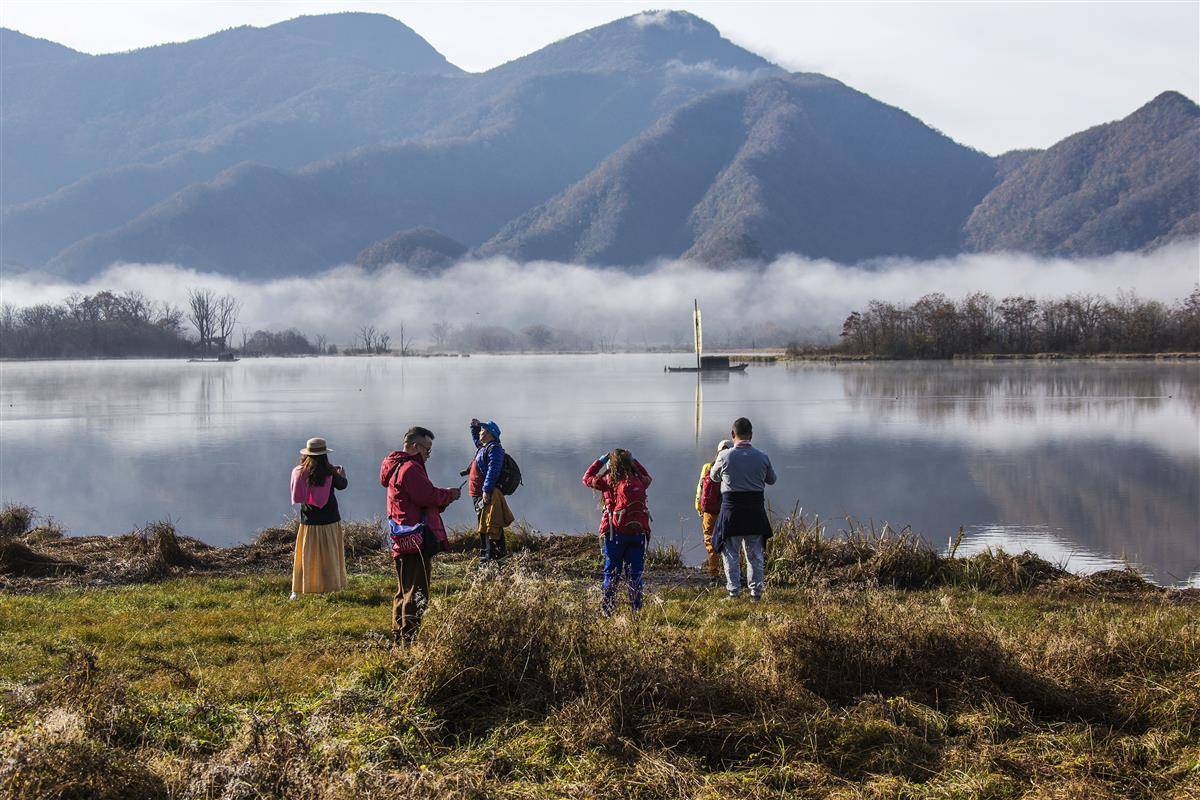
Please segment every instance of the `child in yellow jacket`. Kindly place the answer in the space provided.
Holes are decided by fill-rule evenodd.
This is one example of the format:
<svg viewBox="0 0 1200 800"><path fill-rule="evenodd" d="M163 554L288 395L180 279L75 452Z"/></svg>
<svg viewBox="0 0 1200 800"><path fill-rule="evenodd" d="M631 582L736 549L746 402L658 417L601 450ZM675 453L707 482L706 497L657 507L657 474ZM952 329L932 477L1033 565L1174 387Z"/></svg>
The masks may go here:
<svg viewBox="0 0 1200 800"><path fill-rule="evenodd" d="M708 554L705 565L709 576L720 576L722 570L720 553L714 552L712 544L712 536L721 505L720 485L712 481L709 475L713 462L708 462L702 468L696 489L695 508L701 519L705 547ZM722 440L718 445L717 454L731 447L733 443L729 440Z"/></svg>

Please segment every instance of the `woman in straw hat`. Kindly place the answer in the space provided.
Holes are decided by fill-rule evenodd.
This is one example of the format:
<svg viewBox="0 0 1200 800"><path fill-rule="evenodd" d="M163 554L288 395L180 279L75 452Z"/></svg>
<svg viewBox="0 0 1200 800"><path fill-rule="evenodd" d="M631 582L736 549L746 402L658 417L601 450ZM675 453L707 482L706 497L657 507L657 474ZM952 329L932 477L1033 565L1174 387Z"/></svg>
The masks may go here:
<svg viewBox="0 0 1200 800"><path fill-rule="evenodd" d="M335 490L345 490L348 484L344 467L330 464L326 442L323 438L311 438L300 452L301 458L291 475L291 502L301 504L300 519L295 548L291 600L303 593L321 593L339 590L347 584L344 553L344 538Z"/></svg>

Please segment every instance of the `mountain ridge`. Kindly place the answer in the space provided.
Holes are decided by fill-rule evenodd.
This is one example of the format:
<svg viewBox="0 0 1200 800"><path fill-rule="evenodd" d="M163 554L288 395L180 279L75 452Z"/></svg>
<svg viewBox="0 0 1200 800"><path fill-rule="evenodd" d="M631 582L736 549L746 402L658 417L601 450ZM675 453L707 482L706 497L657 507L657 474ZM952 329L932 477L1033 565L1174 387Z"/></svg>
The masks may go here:
<svg viewBox="0 0 1200 800"><path fill-rule="evenodd" d="M719 264L767 260L787 251L854 263L895 255L923 258L974 250L1012 249L1063 256L1146 248L1200 233L1200 109L1179 92L1164 92L1122 119L1092 127L1043 150L1017 150L991 158L954 141L907 113L821 74L792 74L725 38L708 22L685 11L648 11L581 31L479 74L462 72L408 26L388 16L355 12L303 16L265 27L240 26L192 41L93 57L11 31L18 61L4 60L3 227L5 269L43 269L68 278L87 278L114 261L169 261L252 277L308 273L351 260L373 247L401 252L431 229L482 256L579 261L636 269L663 257ZM33 198L11 189L24 180L59 186ZM63 135L46 135L54 119Z"/></svg>
<svg viewBox="0 0 1200 800"><path fill-rule="evenodd" d="M482 255L606 264L644 263L657 258L686 258L717 263L768 258L799 248L803 236L808 255L854 261L885 255L933 256L954 251L958 227L993 183L994 167L987 156L957 144L905 113L822 75L799 73L757 81L746 87L709 94L681 108L601 163L587 178L507 226L477 252ZM903 208L929 208L921 199L936 195L951 209L935 230L917 213L905 214ZM936 169L938 160L961 163L961 170L924 180L922 174ZM924 151L937 154L909 162L875 158L875 152L889 152L906 159ZM875 220L874 230L861 230L853 218L855 208ZM886 173L894 162L901 174L897 180L872 181L870 176ZM839 190L848 197L849 208L837 208ZM893 222L883 219L891 207L901 209ZM943 184L957 186L955 198L942 189ZM783 220L774 211L787 206ZM916 228L923 236L905 237ZM780 186L785 175L793 184Z"/></svg>
<svg viewBox="0 0 1200 800"><path fill-rule="evenodd" d="M1196 172L1200 159L1200 106L1177 91L1165 91L1122 119L1091 127L1028 157L983 199L964 225L965 245L972 250L1021 250L1044 255L1094 255L1123 250L1155 247L1180 238L1200 235L1200 178Z"/></svg>
<svg viewBox="0 0 1200 800"><path fill-rule="evenodd" d="M5 263L17 267L44 264L57 254L92 237L114 232L189 184L207 181L224 169L247 160L269 167L300 170L330 159L345 158L354 151L412 139L461 137L509 123L498 100L530 87L533 92L545 74L537 68L542 52L560 45L577 47L576 37L569 37L516 60L525 66L517 70L470 74L370 78L361 89L352 81L345 81L345 90L322 83L273 107L255 108L253 116L207 136L202 146L153 153L153 158L95 171L40 197L13 203L13 192L4 192L7 204L0 212L0 222L6 230ZM656 67L649 65L635 73L658 87L653 94L632 89L631 97L640 97L645 108L631 111L626 102L620 109L631 135L665 111L708 89L744 78L730 74L685 74L674 54ZM303 17L266 28L243 28L238 35L256 35L341 19L373 20L379 17L349 14ZM743 63L756 57L718 37L708 37L705 56L723 64ZM643 35L624 18L595 29L612 28L637 41ZM571 71L605 72L604 65L573 60ZM313 128L324 119L329 120L327 131ZM302 114L292 110L296 102L302 103ZM178 49L174 44L157 48Z"/></svg>

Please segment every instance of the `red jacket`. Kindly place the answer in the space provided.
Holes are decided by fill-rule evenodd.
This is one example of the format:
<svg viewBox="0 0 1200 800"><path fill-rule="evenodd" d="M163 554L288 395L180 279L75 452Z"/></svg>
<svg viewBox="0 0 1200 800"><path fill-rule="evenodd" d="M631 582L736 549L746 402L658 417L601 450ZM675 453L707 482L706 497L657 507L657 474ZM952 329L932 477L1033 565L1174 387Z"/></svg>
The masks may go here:
<svg viewBox="0 0 1200 800"><path fill-rule="evenodd" d="M387 490L387 513L389 518L402 525L414 525L424 520L428 526L444 544L448 540L440 514L453 500L452 490L433 486L429 478L423 461L417 456L401 451L393 451L383 460L380 470L380 482Z"/></svg>
<svg viewBox="0 0 1200 800"><path fill-rule="evenodd" d="M609 513L615 501L613 494L614 488L606 475L602 476L597 475L604 463L597 459L588 469L581 480L585 486L602 492L604 506L598 531L602 535L609 530ZM652 479L647 470L635 458L634 465L638 474L628 479L640 481L645 489L650 486Z"/></svg>
<svg viewBox="0 0 1200 800"><path fill-rule="evenodd" d="M720 482L714 482L706 470L701 479L700 504L700 509L703 513L714 514L719 514L721 509L721 493Z"/></svg>

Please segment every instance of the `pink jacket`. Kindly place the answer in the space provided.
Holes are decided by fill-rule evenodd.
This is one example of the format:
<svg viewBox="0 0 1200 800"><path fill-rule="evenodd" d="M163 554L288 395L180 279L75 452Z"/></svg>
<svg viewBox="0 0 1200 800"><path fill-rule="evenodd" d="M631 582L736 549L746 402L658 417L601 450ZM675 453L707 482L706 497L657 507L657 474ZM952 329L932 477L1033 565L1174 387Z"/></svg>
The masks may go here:
<svg viewBox="0 0 1200 800"><path fill-rule="evenodd" d="M319 508L323 508L328 502L332 487L332 476L327 476L323 483L315 486L310 484L307 479L308 473L298 464L292 471L290 484L291 502L305 504Z"/></svg>

